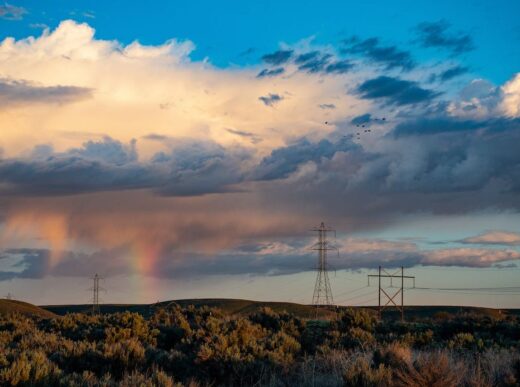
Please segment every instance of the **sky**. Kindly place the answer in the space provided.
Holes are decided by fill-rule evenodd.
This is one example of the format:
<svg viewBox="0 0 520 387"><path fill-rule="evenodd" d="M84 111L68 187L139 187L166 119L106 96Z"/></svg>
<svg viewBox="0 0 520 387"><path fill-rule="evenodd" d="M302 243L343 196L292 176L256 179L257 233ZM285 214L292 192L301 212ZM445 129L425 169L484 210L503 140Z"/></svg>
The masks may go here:
<svg viewBox="0 0 520 387"><path fill-rule="evenodd" d="M401 267L416 279L405 292L406 304L461 305L520 308L520 21L520 3L513 1L435 1L431 2L399 1L331 2L157 1L153 6L135 2L47 1L14 1L0 3L0 293L37 304L88 303L93 274L104 277L102 300L111 303L147 303L161 300L221 297L311 303L317 264L314 227L323 222L337 231L331 243L338 251L329 253L330 279L335 302L342 305L375 305L378 289L366 279L381 266L392 272Z"/></svg>

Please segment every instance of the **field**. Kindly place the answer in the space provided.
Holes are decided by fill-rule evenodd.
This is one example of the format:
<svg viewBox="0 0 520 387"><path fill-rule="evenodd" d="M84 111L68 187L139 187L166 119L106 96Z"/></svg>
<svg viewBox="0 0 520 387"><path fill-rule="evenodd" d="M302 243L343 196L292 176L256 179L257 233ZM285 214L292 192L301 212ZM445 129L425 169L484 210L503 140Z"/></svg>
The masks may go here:
<svg viewBox="0 0 520 387"><path fill-rule="evenodd" d="M70 305L38 307L17 301L3 300L0 304L0 385L41 386L364 386L520 386L520 321L517 311L462 307L411 307L406 310L407 321L401 322L395 313L387 313L383 321L377 320L374 308L341 308L334 310L321 309L317 319L315 308L306 305L239 300L204 299L200 300L181 300L151 305L103 305L99 315L89 314L89 305Z"/></svg>

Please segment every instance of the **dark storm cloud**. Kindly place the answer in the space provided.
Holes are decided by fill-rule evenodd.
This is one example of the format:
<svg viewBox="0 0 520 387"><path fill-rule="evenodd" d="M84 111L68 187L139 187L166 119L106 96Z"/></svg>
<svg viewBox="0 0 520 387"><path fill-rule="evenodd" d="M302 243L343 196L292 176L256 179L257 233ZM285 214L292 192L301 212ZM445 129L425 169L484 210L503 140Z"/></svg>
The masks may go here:
<svg viewBox="0 0 520 387"><path fill-rule="evenodd" d="M259 180L270 180L284 178L296 170L301 165L307 162L312 161L318 163L323 159L329 159L338 152L344 152L359 148L349 139L345 138L340 141L335 143L328 140L322 140L317 143L310 142L306 139L302 139L296 143L283 148L273 150L270 155L264 158L256 169L254 173L255 178Z"/></svg>
<svg viewBox="0 0 520 387"><path fill-rule="evenodd" d="M0 17L1 19L12 20L22 20L24 15L28 12L25 8L11 5L6 3L2 4L4 5L0 5Z"/></svg>
<svg viewBox="0 0 520 387"><path fill-rule="evenodd" d="M0 78L0 106L20 105L36 103L45 103L56 104L67 103L86 98L91 97L92 89L73 86L38 86L26 81Z"/></svg>
<svg viewBox="0 0 520 387"><path fill-rule="evenodd" d="M0 192L5 195L14 194L29 196L48 195L69 195L100 191L114 191L132 189L149 188L162 195L189 196L229 191L228 185L241 181L240 163L250 155L240 150L228 153L216 143L187 141L175 143L172 153L160 153L155 155L150 163L138 162L134 140L127 145L106 136L102 141L86 141L81 148L74 148L62 153L55 153L50 149L37 148L30 158L6 159L0 160Z"/></svg>
<svg viewBox="0 0 520 387"><path fill-rule="evenodd" d="M475 131L481 130L480 134L484 136L488 136L499 133L503 131L511 131L513 133L520 131L520 119L511 119L503 118L499 119L477 120L467 120L450 117L436 117L432 118L426 117L407 121L397 125L391 133L396 137L400 137L414 135L430 135L446 133L461 132L471 132L476 135Z"/></svg>
<svg viewBox="0 0 520 387"><path fill-rule="evenodd" d="M417 33L419 42L424 47L444 48L450 51L455 55L470 51L474 49L474 44L472 39L468 34L462 33L456 34L458 35L448 33L447 31L450 27L449 23L443 20L436 22L423 22L417 26Z"/></svg>
<svg viewBox="0 0 520 387"><path fill-rule="evenodd" d="M93 159L88 159L77 156L65 155L56 155L44 160L0 160L0 180L2 184L1 190L5 194L13 194L30 196L51 195L64 195L107 190L119 190L152 187L155 179L147 168L138 164L122 165L118 166Z"/></svg>
<svg viewBox="0 0 520 387"><path fill-rule="evenodd" d="M231 191L230 185L238 183L242 180L243 173L240 168L241 164L250 157L249 153L239 148L229 151L214 142L204 141L185 140L174 145L171 154L161 153L155 156L152 164L147 166L149 173L155 178L153 190L163 195L174 196L192 196Z"/></svg>
<svg viewBox="0 0 520 387"><path fill-rule="evenodd" d="M281 96L278 94L270 93L266 96L262 96L258 98L264 105L271 107L283 100L283 96Z"/></svg>
<svg viewBox="0 0 520 387"><path fill-rule="evenodd" d="M405 126L398 126L395 133L376 139L377 151L369 151L361 147L337 151L338 141L330 143L321 154L314 148L320 148L315 144L300 146L292 145L275 150L261 162L256 171L256 177L260 179L272 179L264 194L287 210L299 211L312 204L313 211L323 217L338 219L345 216L355 224L358 216L361 223L357 226L348 224L344 227L369 227L365 223L376 225L389 224L400 214L422 212L446 214L462 214L489 209L520 210L520 153L517 148L520 141L520 124L518 119L461 121L448 117L414 119Z"/></svg>
<svg viewBox="0 0 520 387"><path fill-rule="evenodd" d="M283 74L285 71L286 70L282 67L278 67L280 68L268 69L264 69L259 72L256 77L259 78L272 77Z"/></svg>
<svg viewBox="0 0 520 387"><path fill-rule="evenodd" d="M400 137L412 135L422 135L442 133L465 131L473 131L481 127L485 126L485 123L471 120L462 120L446 117L441 117L437 118L424 118L414 119L398 124L391 133L396 137Z"/></svg>
<svg viewBox="0 0 520 387"><path fill-rule="evenodd" d="M286 63L291 58L293 54L293 50L278 50L278 51L262 56L262 60L267 63L273 65L278 65L276 66Z"/></svg>
<svg viewBox="0 0 520 387"><path fill-rule="evenodd" d="M379 99L383 100L389 104L401 105L416 104L430 101L438 95L436 92L423 88L415 81L404 80L399 78L386 76L379 76L379 77L365 81L358 86L357 91L363 99Z"/></svg>
<svg viewBox="0 0 520 387"><path fill-rule="evenodd" d="M397 46L382 46L378 38L371 38L363 40L355 36L342 42L347 46L341 52L352 54L359 54L364 56L374 63L384 65L387 69L400 68L404 70L410 70L414 68L415 64L409 52L398 49Z"/></svg>

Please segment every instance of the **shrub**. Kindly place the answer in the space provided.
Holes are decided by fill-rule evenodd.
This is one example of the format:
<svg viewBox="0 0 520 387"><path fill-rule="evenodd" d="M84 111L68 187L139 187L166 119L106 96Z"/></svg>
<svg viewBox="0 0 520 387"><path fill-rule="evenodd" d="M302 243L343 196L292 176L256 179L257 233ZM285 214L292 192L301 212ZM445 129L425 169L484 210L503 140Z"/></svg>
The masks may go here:
<svg viewBox="0 0 520 387"><path fill-rule="evenodd" d="M416 360L407 362L404 367L395 368L395 380L394 382L396 387L417 387L432 386L455 387L459 386L465 373L464 367L462 363L453 359L444 351L437 351L429 353L423 353L419 354Z"/></svg>

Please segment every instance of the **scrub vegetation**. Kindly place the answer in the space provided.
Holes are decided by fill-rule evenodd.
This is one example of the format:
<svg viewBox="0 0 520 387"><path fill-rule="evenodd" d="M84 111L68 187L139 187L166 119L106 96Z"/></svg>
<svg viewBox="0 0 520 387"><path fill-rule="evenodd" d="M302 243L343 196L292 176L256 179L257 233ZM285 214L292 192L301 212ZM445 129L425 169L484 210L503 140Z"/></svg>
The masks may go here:
<svg viewBox="0 0 520 387"><path fill-rule="evenodd" d="M495 316L442 313L408 322L390 320L378 321L372 311L361 309L343 309L329 319L315 320L264 307L247 315L227 314L215 308L172 305L155 310L150 316L130 312L95 315L79 313L51 317L17 312L0 315L0 385L31 386L312 386L520 386L520 318L510 314Z"/></svg>

